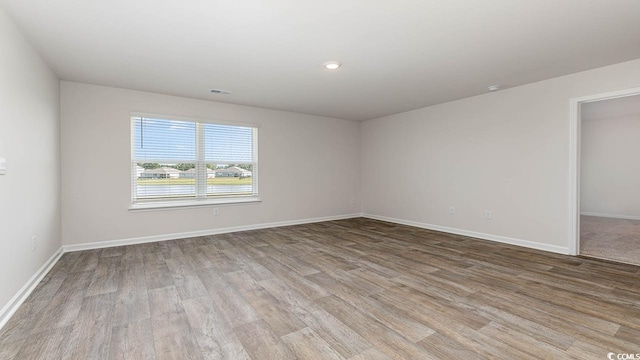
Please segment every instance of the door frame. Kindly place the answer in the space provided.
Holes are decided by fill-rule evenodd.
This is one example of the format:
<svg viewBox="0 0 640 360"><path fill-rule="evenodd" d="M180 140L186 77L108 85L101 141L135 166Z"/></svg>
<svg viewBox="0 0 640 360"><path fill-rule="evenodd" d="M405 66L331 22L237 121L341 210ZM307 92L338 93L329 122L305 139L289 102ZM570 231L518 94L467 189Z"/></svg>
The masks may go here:
<svg viewBox="0 0 640 360"><path fill-rule="evenodd" d="M570 223L569 254L574 256L579 255L580 243L580 153L581 131L581 113L580 108L581 104L625 97L637 95L640 95L640 87L580 97L570 98L570 156L569 199Z"/></svg>

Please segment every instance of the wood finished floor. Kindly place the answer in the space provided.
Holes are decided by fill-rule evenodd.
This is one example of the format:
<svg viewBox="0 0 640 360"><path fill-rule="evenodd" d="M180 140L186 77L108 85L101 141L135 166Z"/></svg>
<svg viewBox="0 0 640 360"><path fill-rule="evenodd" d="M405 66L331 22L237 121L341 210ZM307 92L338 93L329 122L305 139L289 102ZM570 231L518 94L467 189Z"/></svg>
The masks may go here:
<svg viewBox="0 0 640 360"><path fill-rule="evenodd" d="M607 352L640 354L640 267L559 255L365 219L346 220L178 240L65 254L0 333L0 359L374 359L606 359Z"/></svg>

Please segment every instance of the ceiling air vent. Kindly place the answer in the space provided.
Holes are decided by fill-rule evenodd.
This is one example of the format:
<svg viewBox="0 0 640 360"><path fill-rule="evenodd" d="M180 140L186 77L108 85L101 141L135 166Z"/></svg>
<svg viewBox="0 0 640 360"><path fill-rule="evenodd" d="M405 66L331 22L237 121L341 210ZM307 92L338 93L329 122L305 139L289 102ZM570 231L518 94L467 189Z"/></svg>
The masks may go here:
<svg viewBox="0 0 640 360"><path fill-rule="evenodd" d="M218 89L213 89L209 92L216 94L221 94L225 95L227 94L231 94L231 91L229 91Z"/></svg>

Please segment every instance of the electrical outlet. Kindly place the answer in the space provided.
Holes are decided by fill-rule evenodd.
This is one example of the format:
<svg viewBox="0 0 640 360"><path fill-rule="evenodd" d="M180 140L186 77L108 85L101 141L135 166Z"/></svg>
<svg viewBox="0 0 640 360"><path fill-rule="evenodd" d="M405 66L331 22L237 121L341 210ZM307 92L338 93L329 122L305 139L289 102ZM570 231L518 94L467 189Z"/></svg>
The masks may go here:
<svg viewBox="0 0 640 360"><path fill-rule="evenodd" d="M219 208L213 208L213 214L214 216L218 216L220 213Z"/></svg>
<svg viewBox="0 0 640 360"><path fill-rule="evenodd" d="M32 236L32 246L31 248L32 252L35 252L37 248L37 238L36 236Z"/></svg>
<svg viewBox="0 0 640 360"><path fill-rule="evenodd" d="M485 213L485 219L489 220L492 219L492 212L490 210L486 210Z"/></svg>
<svg viewBox="0 0 640 360"><path fill-rule="evenodd" d="M449 208L449 212L451 215L455 215L456 211L455 213L455 207L451 207Z"/></svg>

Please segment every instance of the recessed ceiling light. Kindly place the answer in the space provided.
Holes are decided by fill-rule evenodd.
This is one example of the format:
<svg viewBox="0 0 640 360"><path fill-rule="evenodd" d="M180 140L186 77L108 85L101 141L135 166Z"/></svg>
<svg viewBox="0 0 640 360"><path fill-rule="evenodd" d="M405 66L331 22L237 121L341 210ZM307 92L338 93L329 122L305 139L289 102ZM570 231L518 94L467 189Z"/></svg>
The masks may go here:
<svg viewBox="0 0 640 360"><path fill-rule="evenodd" d="M323 64L326 69L329 70L336 70L341 67L342 64L340 62L334 61L328 61L330 62L326 62Z"/></svg>
<svg viewBox="0 0 640 360"><path fill-rule="evenodd" d="M221 94L225 95L227 94L231 94L231 91L229 91L218 89L213 89L209 92L216 94Z"/></svg>
<svg viewBox="0 0 640 360"><path fill-rule="evenodd" d="M488 91L491 92L495 92L501 89L501 85L492 85L488 87Z"/></svg>

